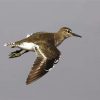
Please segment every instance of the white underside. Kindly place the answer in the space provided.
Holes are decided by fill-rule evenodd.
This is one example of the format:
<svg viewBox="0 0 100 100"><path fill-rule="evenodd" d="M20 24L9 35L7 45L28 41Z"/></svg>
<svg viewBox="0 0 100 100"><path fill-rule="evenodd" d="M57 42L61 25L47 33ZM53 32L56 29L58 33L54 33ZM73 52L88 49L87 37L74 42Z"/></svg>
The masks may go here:
<svg viewBox="0 0 100 100"><path fill-rule="evenodd" d="M18 47L26 50L36 50L34 49L39 47L39 46L35 44L30 42L31 43L25 42L21 43Z"/></svg>
<svg viewBox="0 0 100 100"><path fill-rule="evenodd" d="M43 57L45 61L47 57L44 55L38 45L30 42L31 43L27 42L23 42L22 44L17 47L27 50L29 50L33 51L31 50L36 51L36 48L42 56L43 56Z"/></svg>

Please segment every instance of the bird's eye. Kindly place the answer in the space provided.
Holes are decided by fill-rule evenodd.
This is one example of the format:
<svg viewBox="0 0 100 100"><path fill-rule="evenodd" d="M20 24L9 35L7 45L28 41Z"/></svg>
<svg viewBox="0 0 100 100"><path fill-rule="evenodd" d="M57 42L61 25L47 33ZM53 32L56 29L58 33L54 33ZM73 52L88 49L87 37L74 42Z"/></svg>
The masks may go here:
<svg viewBox="0 0 100 100"><path fill-rule="evenodd" d="M70 30L69 30L66 32L70 33Z"/></svg>
<svg viewBox="0 0 100 100"><path fill-rule="evenodd" d="M65 29L65 32L71 33L72 31L69 29Z"/></svg>
<svg viewBox="0 0 100 100"><path fill-rule="evenodd" d="M72 31L69 30L66 32L70 33Z"/></svg>

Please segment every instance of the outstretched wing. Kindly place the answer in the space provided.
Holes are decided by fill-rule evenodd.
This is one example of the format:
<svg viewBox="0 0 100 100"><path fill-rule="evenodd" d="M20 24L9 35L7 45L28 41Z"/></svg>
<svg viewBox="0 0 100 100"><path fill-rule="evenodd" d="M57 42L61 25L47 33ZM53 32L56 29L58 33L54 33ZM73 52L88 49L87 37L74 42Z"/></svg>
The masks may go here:
<svg viewBox="0 0 100 100"><path fill-rule="evenodd" d="M50 68L52 68L55 63L55 61L59 59L60 53L58 49L54 46L49 44L49 47L48 44L44 43L41 45L39 45L39 48L36 48L36 51L38 55L36 59L30 72L26 81L26 84L29 84L34 81L38 79L44 75L48 72Z"/></svg>

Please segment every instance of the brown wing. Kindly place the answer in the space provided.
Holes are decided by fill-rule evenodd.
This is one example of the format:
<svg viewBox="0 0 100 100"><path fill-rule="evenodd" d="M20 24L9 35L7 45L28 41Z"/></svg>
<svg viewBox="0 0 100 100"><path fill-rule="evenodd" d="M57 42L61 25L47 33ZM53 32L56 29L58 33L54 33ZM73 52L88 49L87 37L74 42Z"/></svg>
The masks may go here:
<svg viewBox="0 0 100 100"><path fill-rule="evenodd" d="M52 68L55 63L55 60L58 60L60 55L60 53L56 47L54 46L52 46L48 45L50 46L49 49L46 49L46 53L45 52L44 54L45 50L43 47L47 46L45 45L47 44L43 44L42 47L42 49L40 45L40 49L38 51L37 49L38 56L34 63L32 68L30 72L26 81L26 84L29 84L34 81L38 79L44 75L48 72L50 68ZM43 53L46 58L47 59L44 59L43 55L40 53Z"/></svg>

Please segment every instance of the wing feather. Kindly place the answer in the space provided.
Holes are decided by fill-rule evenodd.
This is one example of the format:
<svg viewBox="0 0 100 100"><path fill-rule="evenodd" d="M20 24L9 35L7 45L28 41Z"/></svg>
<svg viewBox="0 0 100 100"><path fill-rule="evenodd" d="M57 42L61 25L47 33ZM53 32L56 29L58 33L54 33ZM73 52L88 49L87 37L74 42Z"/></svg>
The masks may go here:
<svg viewBox="0 0 100 100"><path fill-rule="evenodd" d="M48 45L46 44L42 44L42 48L40 44L39 48L36 48L37 51L36 52L38 53L38 57L36 59L30 72L26 81L26 84L29 84L34 81L40 78L48 72L50 68L52 68L55 63L55 60L58 60L60 55L60 52L59 51L55 46L49 45L49 48L48 49L44 48ZM45 55L46 59L44 57Z"/></svg>
<svg viewBox="0 0 100 100"><path fill-rule="evenodd" d="M41 77L48 72L44 70L46 68L44 68L46 65L46 61L44 61L42 57L37 57L37 59L36 59L30 72L27 79L26 84L30 84L31 82L36 80Z"/></svg>

